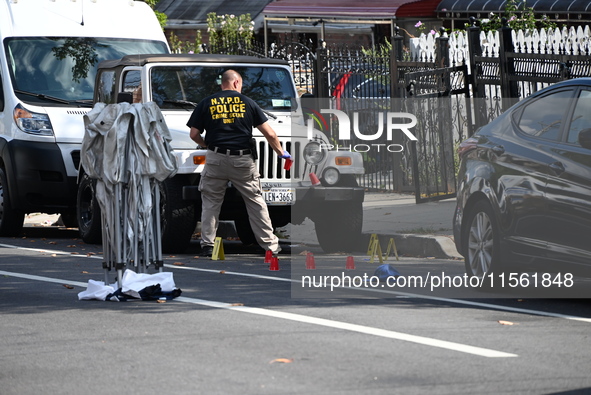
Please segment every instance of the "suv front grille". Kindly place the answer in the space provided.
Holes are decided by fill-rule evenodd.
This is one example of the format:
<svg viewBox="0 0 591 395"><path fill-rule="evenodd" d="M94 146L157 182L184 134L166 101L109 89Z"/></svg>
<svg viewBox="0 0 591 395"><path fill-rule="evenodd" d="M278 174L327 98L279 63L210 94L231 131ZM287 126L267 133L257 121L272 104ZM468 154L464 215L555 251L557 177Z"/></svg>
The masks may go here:
<svg viewBox="0 0 591 395"><path fill-rule="evenodd" d="M278 158L265 140L258 143L258 156L259 172L262 180L289 180L293 178L297 178L299 173L299 163L301 144L298 142L293 143L289 141L282 143L282 147L290 153L294 162L290 170L287 171L283 169L284 160Z"/></svg>

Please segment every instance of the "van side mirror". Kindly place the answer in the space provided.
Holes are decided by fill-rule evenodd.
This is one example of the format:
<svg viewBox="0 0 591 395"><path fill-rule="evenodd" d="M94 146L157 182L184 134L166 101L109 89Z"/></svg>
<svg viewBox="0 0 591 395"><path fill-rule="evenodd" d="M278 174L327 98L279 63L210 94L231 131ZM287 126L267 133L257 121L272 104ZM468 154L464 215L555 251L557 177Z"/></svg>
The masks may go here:
<svg viewBox="0 0 591 395"><path fill-rule="evenodd" d="M581 146L587 149L591 149L591 128L581 130L578 136L578 141Z"/></svg>

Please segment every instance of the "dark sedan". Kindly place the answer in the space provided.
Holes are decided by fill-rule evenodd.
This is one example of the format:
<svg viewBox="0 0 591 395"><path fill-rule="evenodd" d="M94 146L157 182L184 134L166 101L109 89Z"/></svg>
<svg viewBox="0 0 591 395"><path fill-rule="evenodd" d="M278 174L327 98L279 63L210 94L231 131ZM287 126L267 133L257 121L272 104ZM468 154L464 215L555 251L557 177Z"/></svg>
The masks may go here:
<svg viewBox="0 0 591 395"><path fill-rule="evenodd" d="M461 162L458 178L457 206L454 215L454 236L457 247L464 257L467 274L481 277L494 272L510 271L560 271L587 272L591 267L591 77L561 82L538 92L519 102L461 144L458 150Z"/></svg>

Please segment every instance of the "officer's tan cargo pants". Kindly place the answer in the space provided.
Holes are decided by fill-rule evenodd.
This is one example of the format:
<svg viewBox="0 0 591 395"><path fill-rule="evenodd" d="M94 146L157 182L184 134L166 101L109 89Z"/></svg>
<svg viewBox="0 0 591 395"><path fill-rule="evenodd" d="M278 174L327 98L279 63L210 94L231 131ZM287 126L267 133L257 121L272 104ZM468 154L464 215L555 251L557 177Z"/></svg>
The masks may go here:
<svg viewBox="0 0 591 395"><path fill-rule="evenodd" d="M266 203L263 198L260 183L260 177L254 161L251 155L228 155L208 150L206 156L206 164L201 176L199 187L201 192L202 204L201 227L201 246L213 246L219 222L219 216L228 182L231 181L234 187L240 192L244 199L251 227L259 245L266 250L270 250L274 253L278 253L280 249L277 236L273 232L273 228Z"/></svg>

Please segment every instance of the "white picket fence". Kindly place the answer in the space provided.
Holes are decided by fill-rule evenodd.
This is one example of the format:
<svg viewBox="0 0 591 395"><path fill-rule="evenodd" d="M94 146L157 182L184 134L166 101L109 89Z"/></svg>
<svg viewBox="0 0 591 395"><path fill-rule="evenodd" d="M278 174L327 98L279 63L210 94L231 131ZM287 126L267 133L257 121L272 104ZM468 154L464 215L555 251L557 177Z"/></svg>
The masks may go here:
<svg viewBox="0 0 591 395"><path fill-rule="evenodd" d="M587 25L583 26L549 30L542 29L536 30L513 30L512 35L515 52L520 53L525 53L583 55L591 55L591 28ZM409 49L412 61L429 62L434 61L436 48L436 39L440 37L440 33L430 34L423 34L419 38L410 38L410 45ZM466 31L457 31L449 34L443 33L449 38L450 56L447 66L458 66L467 63L469 56L468 36ZM499 57L500 45L499 31L481 31L480 36L480 42L483 56L490 57Z"/></svg>

